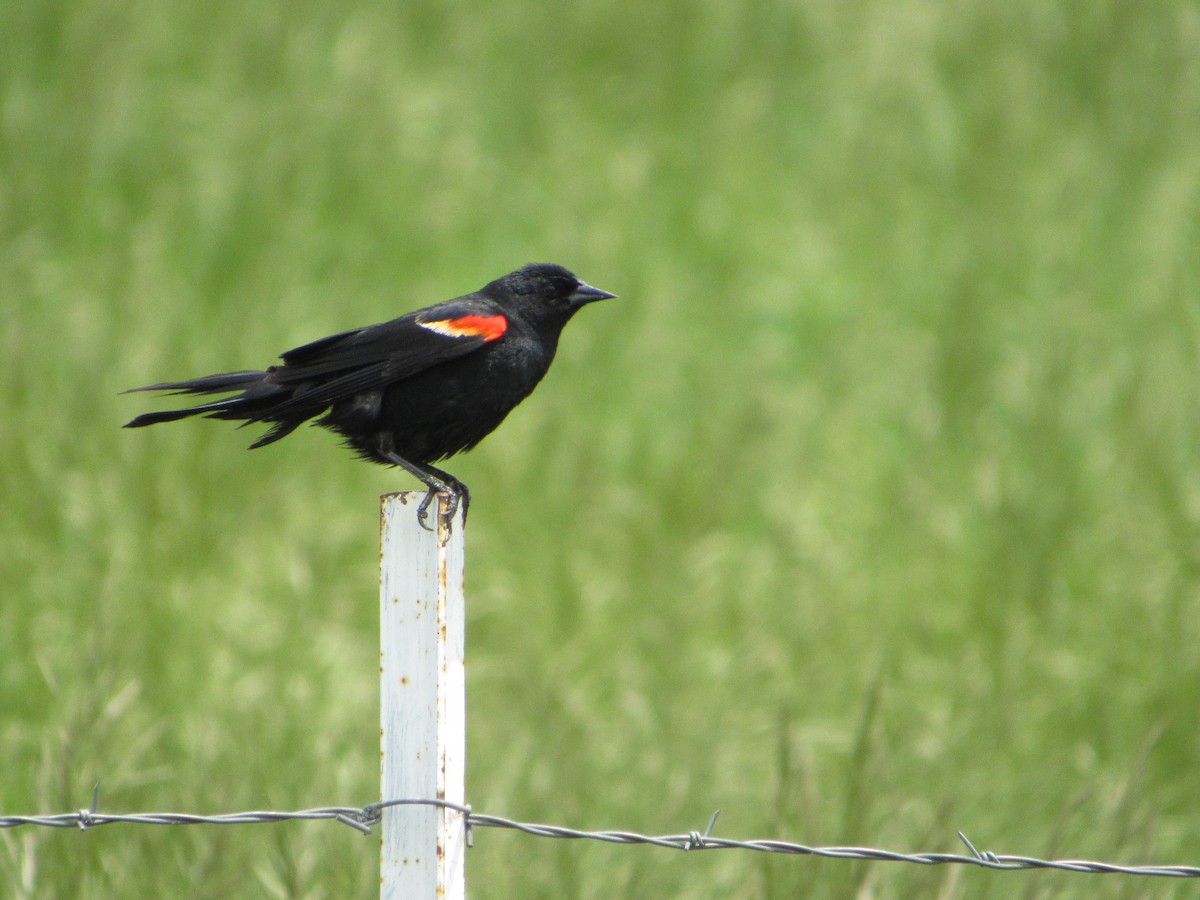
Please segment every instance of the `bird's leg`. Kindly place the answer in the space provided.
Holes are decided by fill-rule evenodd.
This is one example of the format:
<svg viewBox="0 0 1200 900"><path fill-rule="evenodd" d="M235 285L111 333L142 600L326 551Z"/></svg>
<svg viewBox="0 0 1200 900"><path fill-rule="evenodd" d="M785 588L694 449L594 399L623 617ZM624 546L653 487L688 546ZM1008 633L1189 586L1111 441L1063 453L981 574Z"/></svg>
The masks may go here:
<svg viewBox="0 0 1200 900"><path fill-rule="evenodd" d="M428 509L437 493L445 493L448 498L447 508L441 516L448 525L457 511L460 501L465 497L469 499L469 493L461 482L438 469L431 467L423 468L402 458L392 450L382 449L382 454L388 461L400 467L420 480L429 489L417 509L417 518L422 527L432 531L426 521Z"/></svg>

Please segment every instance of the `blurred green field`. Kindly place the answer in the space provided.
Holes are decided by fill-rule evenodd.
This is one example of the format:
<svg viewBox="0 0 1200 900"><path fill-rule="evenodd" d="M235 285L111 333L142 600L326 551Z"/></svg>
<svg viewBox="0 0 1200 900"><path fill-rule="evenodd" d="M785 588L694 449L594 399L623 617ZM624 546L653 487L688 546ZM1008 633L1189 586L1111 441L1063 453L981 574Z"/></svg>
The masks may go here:
<svg viewBox="0 0 1200 900"><path fill-rule="evenodd" d="M720 807L717 835L959 853L957 830L996 853L1200 865L1200 63L1200 8L1194 2L1018 4L901 2L477 4L80 1L0 4L0 815L80 809L100 782L102 809L219 812L365 803L377 798L377 495L410 483L355 461L327 434L309 430L251 455L251 433L201 421L131 433L117 427L148 404L117 392L152 381L262 365L282 349L470 290L529 260L559 261L622 299L589 308L567 329L551 376L493 437L450 468L474 489L468 544L469 798L477 810L531 820L659 833L702 828ZM468 874L478 897L1185 897L1191 883L1059 873L1011 873L557 842L480 829ZM0 895L16 897L369 897L377 892L377 841L332 823L222 827L0 831Z"/></svg>

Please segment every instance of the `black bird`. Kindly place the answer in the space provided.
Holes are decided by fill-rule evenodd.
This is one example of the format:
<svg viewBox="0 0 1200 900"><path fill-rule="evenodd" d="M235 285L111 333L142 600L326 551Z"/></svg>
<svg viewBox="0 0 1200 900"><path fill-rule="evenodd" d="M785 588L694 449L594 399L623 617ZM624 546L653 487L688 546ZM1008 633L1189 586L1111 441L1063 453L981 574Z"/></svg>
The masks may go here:
<svg viewBox="0 0 1200 900"><path fill-rule="evenodd" d="M426 512L437 491L448 493L447 518L470 503L467 487L432 464L479 444L534 389L552 363L562 329L582 305L616 296L586 284L562 266L531 263L488 284L476 292L412 312L388 322L335 334L281 354L282 363L260 371L240 371L136 388L187 394L240 393L193 407L142 414L124 427L140 427L197 415L273 426L249 447L261 447L281 439L309 420L336 433L365 460L401 467L422 481L429 490L418 509L418 519L426 528Z"/></svg>

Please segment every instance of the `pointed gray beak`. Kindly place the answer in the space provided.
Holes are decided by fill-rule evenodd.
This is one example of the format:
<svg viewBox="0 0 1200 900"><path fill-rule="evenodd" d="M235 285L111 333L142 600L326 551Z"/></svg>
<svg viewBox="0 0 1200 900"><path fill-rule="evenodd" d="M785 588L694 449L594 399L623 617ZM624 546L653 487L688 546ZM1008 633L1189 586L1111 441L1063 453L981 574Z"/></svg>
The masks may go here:
<svg viewBox="0 0 1200 900"><path fill-rule="evenodd" d="M600 300L616 298L616 295L594 287L580 281L578 286L572 294L571 299L576 306L581 306L588 303Z"/></svg>

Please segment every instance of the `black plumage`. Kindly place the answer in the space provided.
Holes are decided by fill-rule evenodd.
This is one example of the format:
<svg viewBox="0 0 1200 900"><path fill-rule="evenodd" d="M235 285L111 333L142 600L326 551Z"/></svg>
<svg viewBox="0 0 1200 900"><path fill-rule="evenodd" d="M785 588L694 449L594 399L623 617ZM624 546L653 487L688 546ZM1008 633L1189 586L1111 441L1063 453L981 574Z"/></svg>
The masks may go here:
<svg viewBox="0 0 1200 900"><path fill-rule="evenodd" d="M539 383L553 360L562 328L584 304L616 296L585 284L564 267L548 264L529 264L488 284L473 293L424 308L387 322L332 335L283 353L281 363L260 371L238 371L134 389L200 395L238 393L191 407L140 414L125 427L140 427L197 415L271 426L250 448L262 447L284 437L309 420L336 433L363 458L382 464L400 466L422 480L429 490L418 511L422 524L435 491L448 492L447 516L470 499L464 484L432 464L473 447L496 427Z"/></svg>

